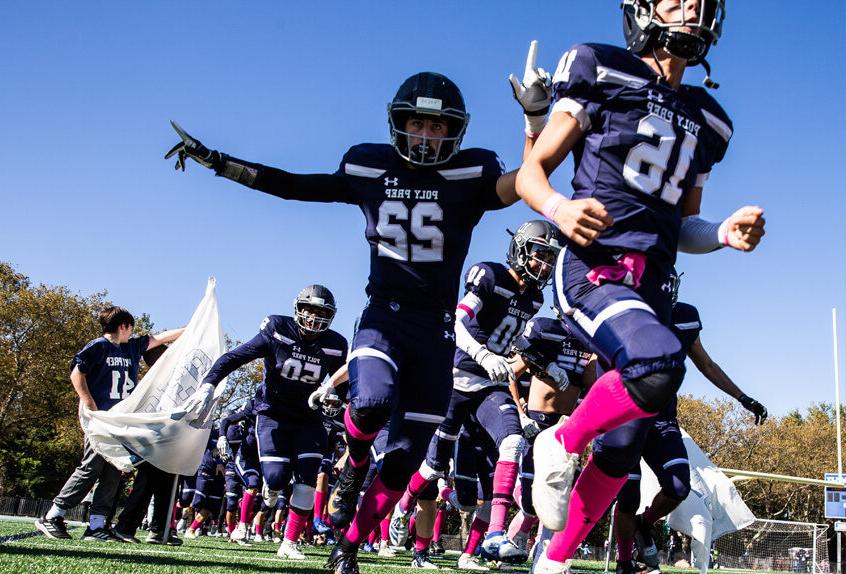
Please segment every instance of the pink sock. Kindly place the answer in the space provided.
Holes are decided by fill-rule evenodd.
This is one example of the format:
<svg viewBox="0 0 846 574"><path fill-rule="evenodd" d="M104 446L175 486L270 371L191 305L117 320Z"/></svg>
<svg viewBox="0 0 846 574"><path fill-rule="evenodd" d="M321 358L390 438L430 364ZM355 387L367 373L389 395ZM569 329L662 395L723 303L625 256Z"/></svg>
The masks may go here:
<svg viewBox="0 0 846 574"><path fill-rule="evenodd" d="M348 541L354 544L360 544L391 509L402 496L403 491L395 491L387 489L378 475L375 479L362 498L358 511L355 515L351 524L345 535Z"/></svg>
<svg viewBox="0 0 846 574"><path fill-rule="evenodd" d="M292 506L289 511L284 537L288 541L296 542L305 529L306 523L310 514L310 509L306 510L296 508Z"/></svg>
<svg viewBox="0 0 846 574"><path fill-rule="evenodd" d="M445 486L445 487L441 489L439 493L439 497L444 501L448 501L449 497L454 490L454 489L448 486Z"/></svg>
<svg viewBox="0 0 846 574"><path fill-rule="evenodd" d="M281 526L279 522L273 522L273 530L275 530L277 531L281 529L280 526Z"/></svg>
<svg viewBox="0 0 846 574"><path fill-rule="evenodd" d="M413 535L412 536L416 535L416 515L410 518L409 523L409 535Z"/></svg>
<svg viewBox="0 0 846 574"><path fill-rule="evenodd" d="M322 517L324 506L326 502L327 492L319 490L315 490L314 500L313 517L318 518Z"/></svg>
<svg viewBox="0 0 846 574"><path fill-rule="evenodd" d="M581 454L592 439L629 421L654 415L643 410L635 404L622 382L619 371L613 370L607 372L595 382L583 400L577 407L569 418L556 432L556 437L570 453Z"/></svg>
<svg viewBox="0 0 846 574"><path fill-rule="evenodd" d="M252 517L252 511L256 495L257 494L247 491L245 491L242 498L240 506L240 513L239 522L248 524Z"/></svg>
<svg viewBox="0 0 846 574"><path fill-rule="evenodd" d="M389 515L384 518L380 523L380 534L381 540L389 541L389 530L391 517Z"/></svg>
<svg viewBox="0 0 846 574"><path fill-rule="evenodd" d="M612 477L607 475L598 468L591 455L572 491L568 512L567 525L564 531L555 533L551 540L547 549L547 557L553 561L564 562L572 557L578 547L592 529L595 524L603 515L626 481L627 477Z"/></svg>
<svg viewBox="0 0 846 574"><path fill-rule="evenodd" d="M425 537L418 535L415 539L415 550L418 552L422 552L428 550L432 539L432 537Z"/></svg>
<svg viewBox="0 0 846 574"><path fill-rule="evenodd" d="M399 503L403 511L407 511L413 507L416 503L416 500L423 491L432 481L424 478L417 470L412 476L406 489Z"/></svg>
<svg viewBox="0 0 846 574"><path fill-rule="evenodd" d="M196 530L201 527L201 525L202 523L195 519L192 523L190 527L192 530Z"/></svg>
<svg viewBox="0 0 846 574"><path fill-rule="evenodd" d="M504 531L508 512L512 502L512 496L519 471L519 463L510 461L498 461L495 467L495 471L493 479L493 498L491 508L491 518L488 532Z"/></svg>
<svg viewBox="0 0 846 574"><path fill-rule="evenodd" d="M438 509L433 528L433 540L440 540L443 524L445 520L446 514L446 510L442 508Z"/></svg>
<svg viewBox="0 0 846 574"><path fill-rule="evenodd" d="M254 531L256 535L258 535L262 534L263 529L263 525L259 524L254 524Z"/></svg>
<svg viewBox="0 0 846 574"><path fill-rule="evenodd" d="M477 517L474 516L465 546L464 553L471 555L474 555L484 536L484 534L488 529L488 522L484 521Z"/></svg>
<svg viewBox="0 0 846 574"><path fill-rule="evenodd" d="M232 536L231 535L234 530L236 525L234 520L230 520L232 521L227 521L227 522L226 526L228 535Z"/></svg>
<svg viewBox="0 0 846 574"><path fill-rule="evenodd" d="M367 542L371 545L372 545L376 544L377 540L378 533L378 529L374 529L370 534L367 539Z"/></svg>
<svg viewBox="0 0 846 574"><path fill-rule="evenodd" d="M654 525L661 517L654 511L652 506L646 508L643 514L643 518L646 523L650 525Z"/></svg>
<svg viewBox="0 0 846 574"><path fill-rule="evenodd" d="M507 537L512 540L519 534L529 533L538 521L537 517L528 515L521 511L516 513L509 526L507 533Z"/></svg>

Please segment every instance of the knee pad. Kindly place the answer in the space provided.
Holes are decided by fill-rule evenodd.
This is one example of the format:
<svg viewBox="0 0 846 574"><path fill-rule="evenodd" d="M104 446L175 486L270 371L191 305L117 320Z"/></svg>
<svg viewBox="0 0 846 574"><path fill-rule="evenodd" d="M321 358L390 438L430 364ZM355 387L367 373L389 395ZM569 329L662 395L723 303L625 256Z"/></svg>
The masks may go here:
<svg viewBox="0 0 846 574"><path fill-rule="evenodd" d="M357 428L364 433L369 434L376 433L382 429L390 418L391 411L389 406L377 406L379 407L350 408L349 412L350 418Z"/></svg>
<svg viewBox="0 0 846 574"><path fill-rule="evenodd" d="M484 501L484 503L477 508L475 516L478 519L488 523L490 522L491 508L491 501Z"/></svg>
<svg viewBox="0 0 846 574"><path fill-rule="evenodd" d="M671 401L682 384L686 368L682 367L660 370L636 378L628 379L624 378L622 382L634 402L646 412L657 413Z"/></svg>
<svg viewBox="0 0 846 574"><path fill-rule="evenodd" d="M623 486L617 496L618 505L617 506L617 511L626 514L636 514L640 503L640 474L630 474L629 478Z"/></svg>
<svg viewBox="0 0 846 574"><path fill-rule="evenodd" d="M290 506L302 510L309 510L313 508L314 500L315 488L309 485L297 483L293 485L292 493L290 499Z"/></svg>
<svg viewBox="0 0 846 574"><path fill-rule="evenodd" d="M686 499L691 490L690 483L689 464L674 464L666 469L661 474L659 480L661 487L661 492L670 499L680 502Z"/></svg>
<svg viewBox="0 0 846 574"><path fill-rule="evenodd" d="M519 462L527 443L525 439L522 435L512 434L503 439L499 447L499 460L506 462Z"/></svg>

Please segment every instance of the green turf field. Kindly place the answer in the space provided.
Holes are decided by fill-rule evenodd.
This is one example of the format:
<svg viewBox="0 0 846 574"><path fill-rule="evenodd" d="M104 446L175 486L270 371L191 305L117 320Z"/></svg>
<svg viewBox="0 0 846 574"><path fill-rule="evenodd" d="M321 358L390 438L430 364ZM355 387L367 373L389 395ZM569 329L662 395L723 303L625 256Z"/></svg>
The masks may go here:
<svg viewBox="0 0 846 574"><path fill-rule="evenodd" d="M59 574L187 574L238 573L257 572L262 573L327 574L323 567L329 548L304 547L307 561L284 561L276 557L277 544L269 543L257 544L246 547L230 544L224 538L208 537L186 541L182 547L91 542L80 542L83 527L70 527L70 533L76 540L62 541L48 539L36 531L30 522L0 521L0 552L0 574L54 573ZM360 565L363 574L408 574L411 553L402 553L393 559L378 558L370 554L361 554ZM604 563L596 561L574 561L575 572L600 572L604 570ZM454 569L457 555L433 558L442 567ZM666 574L689 574L697 571L690 569L662 568ZM527 573L528 567L514 567L513 572ZM139 538L143 539L145 532L139 531Z"/></svg>

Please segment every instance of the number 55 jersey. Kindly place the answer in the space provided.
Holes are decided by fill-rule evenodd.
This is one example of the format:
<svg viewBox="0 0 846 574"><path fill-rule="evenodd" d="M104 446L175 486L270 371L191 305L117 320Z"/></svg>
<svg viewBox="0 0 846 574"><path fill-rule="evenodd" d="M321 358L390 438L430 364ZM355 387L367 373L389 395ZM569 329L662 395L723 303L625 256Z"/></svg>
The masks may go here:
<svg viewBox="0 0 846 574"><path fill-rule="evenodd" d="M623 48L600 44L582 44L574 47L561 58L553 80L554 102L551 112L569 112L579 123L585 135L574 149L575 173L573 181L574 199L593 197L603 204L616 223L600 234L595 244L614 251L641 251L651 259L671 263L675 261L681 217L680 208L686 193L693 187L702 187L714 164L722 160L732 133L732 124L725 112L704 88L684 85L675 90L661 79L649 65Z"/></svg>

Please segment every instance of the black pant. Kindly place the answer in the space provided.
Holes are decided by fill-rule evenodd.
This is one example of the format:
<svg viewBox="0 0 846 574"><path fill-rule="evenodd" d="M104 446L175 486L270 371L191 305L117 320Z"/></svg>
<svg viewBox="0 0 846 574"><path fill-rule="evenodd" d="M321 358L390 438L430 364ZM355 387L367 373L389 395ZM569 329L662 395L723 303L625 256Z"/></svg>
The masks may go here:
<svg viewBox="0 0 846 574"><path fill-rule="evenodd" d="M170 513L170 499L175 475L163 471L145 462L138 466L135 480L130 494L116 526L116 530L122 533L134 535L145 516L152 497L155 496L153 519L149 529L154 532L163 532Z"/></svg>

